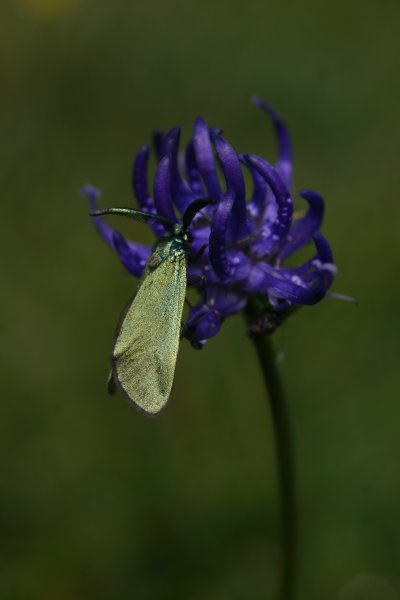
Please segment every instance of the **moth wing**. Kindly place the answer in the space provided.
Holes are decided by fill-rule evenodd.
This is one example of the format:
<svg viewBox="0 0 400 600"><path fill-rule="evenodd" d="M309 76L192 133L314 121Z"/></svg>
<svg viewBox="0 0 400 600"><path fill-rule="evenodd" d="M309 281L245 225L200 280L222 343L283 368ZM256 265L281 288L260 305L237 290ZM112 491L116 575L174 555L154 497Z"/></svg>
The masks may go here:
<svg viewBox="0 0 400 600"><path fill-rule="evenodd" d="M180 337L182 315L186 291L186 258L184 253L173 258L166 258L156 269L146 271L135 297L123 315L118 329L112 354L113 379L127 399L142 411L150 415L155 415L164 407L169 398L173 382Z"/></svg>

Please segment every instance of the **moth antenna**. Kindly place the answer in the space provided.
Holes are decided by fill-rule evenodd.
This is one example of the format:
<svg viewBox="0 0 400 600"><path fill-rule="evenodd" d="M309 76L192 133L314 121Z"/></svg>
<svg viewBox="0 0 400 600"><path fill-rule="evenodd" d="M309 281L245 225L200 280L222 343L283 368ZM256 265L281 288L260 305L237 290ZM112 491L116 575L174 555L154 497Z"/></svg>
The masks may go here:
<svg viewBox="0 0 400 600"><path fill-rule="evenodd" d="M186 210L183 216L182 222L184 229L188 229L192 221L198 212L207 206L217 204L216 200L208 198L204 198L202 199L198 199L192 202Z"/></svg>
<svg viewBox="0 0 400 600"><path fill-rule="evenodd" d="M122 207L120 208L109 208L99 209L93 212L88 213L91 217L95 217L105 215L116 215L123 216L142 222L146 222L152 219L159 221L172 227L176 224L173 221L165 217L160 216L156 214L149 213L135 209Z"/></svg>

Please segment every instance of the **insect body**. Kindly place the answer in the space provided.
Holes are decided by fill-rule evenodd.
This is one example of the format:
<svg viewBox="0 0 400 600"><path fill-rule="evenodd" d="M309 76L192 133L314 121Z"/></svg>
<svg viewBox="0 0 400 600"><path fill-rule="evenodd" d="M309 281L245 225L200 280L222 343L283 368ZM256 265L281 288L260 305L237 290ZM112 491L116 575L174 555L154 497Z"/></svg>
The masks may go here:
<svg viewBox="0 0 400 600"><path fill-rule="evenodd" d="M172 387L179 344L183 309L186 291L186 280L187 258L191 236L187 228L195 214L211 202L207 200L197 200L190 205L183 218L183 225L179 225L156 215L130 209L104 209L94 212L91 216L98 216L104 214L120 214L139 220L157 219L170 226L171 232L157 242L147 264L135 296L129 303L122 315L117 330L111 356L112 368L109 381L109 390L113 391L117 387L133 406L149 415L155 415L164 407L168 400Z"/></svg>

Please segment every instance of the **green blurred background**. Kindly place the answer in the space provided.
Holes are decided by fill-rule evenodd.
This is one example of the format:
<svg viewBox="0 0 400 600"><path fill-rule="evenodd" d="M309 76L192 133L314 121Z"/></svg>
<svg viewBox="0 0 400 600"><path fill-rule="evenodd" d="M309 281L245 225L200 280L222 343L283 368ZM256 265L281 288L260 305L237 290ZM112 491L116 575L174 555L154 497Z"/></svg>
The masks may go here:
<svg viewBox="0 0 400 600"><path fill-rule="evenodd" d="M252 600L276 598L279 554L279 527L276 476L270 416L255 356L240 317L230 319L201 353L182 343L173 395L163 416L150 420L136 413L119 397L110 399L105 390L109 352L118 315L135 287L113 254L95 234L78 191L82 183L90 182L104 188L104 204L129 204L132 157L155 128L182 124L186 140L196 115L222 127L237 150L258 152L273 161L276 147L268 119L249 103L253 93L265 98L284 116L294 139L296 186L319 189L328 200L324 230L333 247L340 271L333 289L359 299L359 307L332 300L304 309L275 335L294 425L300 494L300 600L395 598L400 587L399 362L400 304L399 265L399 87L400 11L399 2L255 2L80 0L2 0L0 11L0 126L2 229L2 387L0 417L0 597L8 600L71 599ZM152 240L144 225L122 224L123 231L142 241ZM382 578L378 593L367 578L347 586L362 574Z"/></svg>

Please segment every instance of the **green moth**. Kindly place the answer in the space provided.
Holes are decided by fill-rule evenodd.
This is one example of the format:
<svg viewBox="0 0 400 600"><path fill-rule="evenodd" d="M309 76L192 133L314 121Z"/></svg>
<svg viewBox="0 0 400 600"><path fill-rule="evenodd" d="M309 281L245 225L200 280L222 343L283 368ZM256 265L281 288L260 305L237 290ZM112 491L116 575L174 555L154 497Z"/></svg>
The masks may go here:
<svg viewBox="0 0 400 600"><path fill-rule="evenodd" d="M159 220L167 226L170 232L158 240L147 263L136 293L123 312L118 325L111 355L112 366L108 386L110 393L118 389L126 399L138 409L149 415L155 415L160 412L168 401L172 388L181 332L183 308L186 294L188 253L192 237L188 228L196 213L206 206L215 202L202 198L193 202L185 212L182 225L160 216L128 208L109 208L96 211L90 216L98 216L108 214L121 215L141 221L153 219Z"/></svg>

